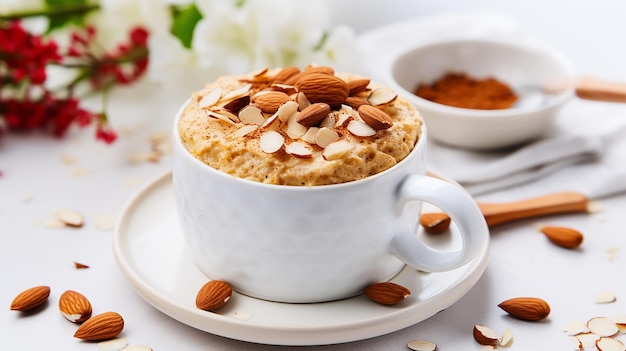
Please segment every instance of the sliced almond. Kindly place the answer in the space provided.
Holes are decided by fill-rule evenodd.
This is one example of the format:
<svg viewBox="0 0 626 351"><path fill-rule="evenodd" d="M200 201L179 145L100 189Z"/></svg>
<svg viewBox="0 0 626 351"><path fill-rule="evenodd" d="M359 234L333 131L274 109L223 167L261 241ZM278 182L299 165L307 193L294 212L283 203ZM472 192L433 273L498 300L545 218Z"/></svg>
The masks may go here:
<svg viewBox="0 0 626 351"><path fill-rule="evenodd" d="M63 209L56 212L55 215L56 219L57 219L63 223L68 226L75 227L82 227L84 223L83 216L79 212L72 210L67 209Z"/></svg>
<svg viewBox="0 0 626 351"><path fill-rule="evenodd" d="M220 100L223 102L227 102L231 100L247 96L249 97L249 93L253 85L248 83L243 85L242 86L223 95Z"/></svg>
<svg viewBox="0 0 626 351"><path fill-rule="evenodd" d="M297 102L293 101L289 101L284 104L280 106L277 112L277 113L279 117L282 122L287 122L293 113L294 113L298 110L299 106Z"/></svg>
<svg viewBox="0 0 626 351"><path fill-rule="evenodd" d="M246 95L231 100L227 103L222 106L222 108L230 112L231 113L236 114L243 108L248 105L249 105L250 101L251 101L250 96Z"/></svg>
<svg viewBox="0 0 626 351"><path fill-rule="evenodd" d="M350 142L346 140L338 140L327 145L322 153L323 159L330 161L334 160L339 159L349 152L354 148L354 145Z"/></svg>
<svg viewBox="0 0 626 351"><path fill-rule="evenodd" d="M602 337L598 335L593 333L583 333L585 334L580 334L576 336L583 348L594 347L597 340L598 340Z"/></svg>
<svg viewBox="0 0 626 351"><path fill-rule="evenodd" d="M496 346L499 340L499 336L497 332L490 328L486 326L482 325L475 325L473 330L473 334L474 338L479 344L484 345L491 345Z"/></svg>
<svg viewBox="0 0 626 351"><path fill-rule="evenodd" d="M235 122L225 115L214 111L208 110L206 110L206 113L209 117L214 118L220 120L229 124L235 124Z"/></svg>
<svg viewBox="0 0 626 351"><path fill-rule="evenodd" d="M285 151L291 155L295 157L302 158L311 158L312 156L312 152L310 148L306 143L300 142L292 142L286 146Z"/></svg>
<svg viewBox="0 0 626 351"><path fill-rule="evenodd" d="M328 114L320 123L320 128L326 127L327 128L334 128L336 120L336 116L333 114Z"/></svg>
<svg viewBox="0 0 626 351"><path fill-rule="evenodd" d="M223 93L223 89L221 88L217 88L212 90L208 93L208 94L202 97L198 103L198 107L202 109L210 107L215 105L220 99Z"/></svg>
<svg viewBox="0 0 626 351"><path fill-rule="evenodd" d="M436 351L437 349L437 344L433 342L426 340L415 340L417 341L412 341L407 344L408 348L414 351Z"/></svg>
<svg viewBox="0 0 626 351"><path fill-rule="evenodd" d="M376 130L375 130L367 124L363 122L355 120L351 120L348 124L347 126L347 130L352 134L356 136L363 137L367 137L372 136L376 134Z"/></svg>
<svg viewBox="0 0 626 351"><path fill-rule="evenodd" d="M287 122L287 127L286 132L288 136L292 139L296 140L304 136L307 131L307 127L297 122L300 112L296 112L291 115Z"/></svg>
<svg viewBox="0 0 626 351"><path fill-rule="evenodd" d="M234 134L237 137L242 137L251 133L260 127L257 125L244 125L244 126L238 129Z"/></svg>
<svg viewBox="0 0 626 351"><path fill-rule="evenodd" d="M599 351L625 351L626 349L625 345L620 341L615 339L603 337L598 340L597 340L595 345L598 350Z"/></svg>
<svg viewBox="0 0 626 351"><path fill-rule="evenodd" d="M240 121L238 116L227 109L219 108L214 111L214 112L229 119L231 121L235 123L239 123Z"/></svg>
<svg viewBox="0 0 626 351"><path fill-rule="evenodd" d="M563 326L562 330L568 335L573 336L589 332L589 330L584 322L580 321L573 321Z"/></svg>
<svg viewBox="0 0 626 351"><path fill-rule="evenodd" d="M128 341L126 338L120 337L121 338L117 338L99 342L97 347L98 351L115 351L126 350L126 346L128 346Z"/></svg>
<svg viewBox="0 0 626 351"><path fill-rule="evenodd" d="M352 120L355 119L350 114L343 111L341 112L343 113L339 113L335 123L335 127L347 127L348 123Z"/></svg>
<svg viewBox="0 0 626 351"><path fill-rule="evenodd" d="M268 153L272 153L276 152L281 149L284 143L284 138L281 134L276 131L266 131L260 138L260 147L262 151Z"/></svg>
<svg viewBox="0 0 626 351"><path fill-rule="evenodd" d="M129 345L119 350L120 351L152 351L154 350L150 347L145 345Z"/></svg>
<svg viewBox="0 0 626 351"><path fill-rule="evenodd" d="M617 315L610 318L610 319L618 325L618 327L622 326L626 327L626 315Z"/></svg>
<svg viewBox="0 0 626 351"><path fill-rule="evenodd" d="M307 129L304 135L302 135L301 140L302 140L310 144L315 144L315 137L317 134L319 130L319 128L317 127L311 127Z"/></svg>
<svg viewBox="0 0 626 351"><path fill-rule="evenodd" d="M256 125L260 126L264 124L265 120L262 110L258 107L254 105L248 105L239 111L239 115L238 116L240 120L243 124L252 125Z"/></svg>
<svg viewBox="0 0 626 351"><path fill-rule="evenodd" d="M511 345L513 341L513 333L511 329L509 328L507 328L504 332L501 338L500 337L499 345L503 347L507 347Z"/></svg>
<svg viewBox="0 0 626 351"><path fill-rule="evenodd" d="M370 105L377 106L388 104L394 101L397 97L397 92L385 87L381 87L374 90L367 99Z"/></svg>
<svg viewBox="0 0 626 351"><path fill-rule="evenodd" d="M579 351L584 349L583 343L576 337L571 337L570 339L570 343L572 347L573 350Z"/></svg>
<svg viewBox="0 0 626 351"><path fill-rule="evenodd" d="M606 304L615 302L617 299L614 293L610 291L604 291L597 293L594 297L595 303L600 304Z"/></svg>
<svg viewBox="0 0 626 351"><path fill-rule="evenodd" d="M340 137L338 133L334 130L329 128L320 128L318 132L316 133L315 138L315 143L319 146L323 148L327 147L330 143L337 141Z"/></svg>
<svg viewBox="0 0 626 351"><path fill-rule="evenodd" d="M616 323L609 319L604 317L597 317L590 319L587 323L587 327L591 333L596 334L602 337L610 337L615 335L619 333L619 329L616 324Z"/></svg>
<svg viewBox="0 0 626 351"><path fill-rule="evenodd" d="M300 92L299 91L296 97L296 101L299 105L299 110L301 111L311 105L310 101L309 101L304 93Z"/></svg>
<svg viewBox="0 0 626 351"><path fill-rule="evenodd" d="M276 131L279 130L280 125L280 121L279 117L278 112L273 115L267 118L261 127L262 128L266 130L272 130Z"/></svg>

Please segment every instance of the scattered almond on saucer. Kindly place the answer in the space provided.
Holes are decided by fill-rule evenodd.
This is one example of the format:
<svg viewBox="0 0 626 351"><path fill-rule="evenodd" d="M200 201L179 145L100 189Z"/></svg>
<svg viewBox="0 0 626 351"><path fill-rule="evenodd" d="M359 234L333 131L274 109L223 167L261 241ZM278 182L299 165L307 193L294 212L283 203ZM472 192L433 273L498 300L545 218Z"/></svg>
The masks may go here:
<svg viewBox="0 0 626 351"><path fill-rule="evenodd" d="M232 288L227 282L216 280L212 280L203 285L198 292L196 298L196 307L203 310L211 312L220 308L226 304L230 299L232 295Z"/></svg>
<svg viewBox="0 0 626 351"><path fill-rule="evenodd" d="M387 305L394 305L401 302L405 299L411 294L410 290L398 284L391 282L380 282L378 283L374 283L365 288L365 292L366 296L371 300L380 304Z"/></svg>

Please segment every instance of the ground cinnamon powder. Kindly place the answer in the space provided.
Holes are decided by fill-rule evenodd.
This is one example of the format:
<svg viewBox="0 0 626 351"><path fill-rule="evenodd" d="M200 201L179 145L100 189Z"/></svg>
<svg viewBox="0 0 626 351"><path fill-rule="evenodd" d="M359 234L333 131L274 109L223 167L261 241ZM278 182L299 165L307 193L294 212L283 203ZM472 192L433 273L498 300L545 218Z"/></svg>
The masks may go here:
<svg viewBox="0 0 626 351"><path fill-rule="evenodd" d="M420 85L415 89L414 94L425 99L442 104L457 107L475 109L503 109L510 108L517 101L517 96L508 85L493 78L477 79L471 77L463 73L450 72L429 85Z"/></svg>

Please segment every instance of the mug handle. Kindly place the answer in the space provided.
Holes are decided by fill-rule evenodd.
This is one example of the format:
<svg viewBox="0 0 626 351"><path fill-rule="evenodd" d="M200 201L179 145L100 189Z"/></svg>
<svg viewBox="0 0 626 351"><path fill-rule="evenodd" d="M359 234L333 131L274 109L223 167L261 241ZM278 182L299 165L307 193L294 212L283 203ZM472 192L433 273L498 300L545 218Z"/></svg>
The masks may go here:
<svg viewBox="0 0 626 351"><path fill-rule="evenodd" d="M401 207L408 201L425 201L433 204L449 215L458 227L462 240L462 247L460 251L451 252L437 250L427 245L418 239L415 232L407 230L401 230L393 236L390 242L390 252L404 262L417 269L429 272L440 272L455 269L467 263L477 255L480 249L489 238L489 231L485 219L476 203L468 193L445 181L422 175L410 175L405 178L398 190L398 200Z"/></svg>

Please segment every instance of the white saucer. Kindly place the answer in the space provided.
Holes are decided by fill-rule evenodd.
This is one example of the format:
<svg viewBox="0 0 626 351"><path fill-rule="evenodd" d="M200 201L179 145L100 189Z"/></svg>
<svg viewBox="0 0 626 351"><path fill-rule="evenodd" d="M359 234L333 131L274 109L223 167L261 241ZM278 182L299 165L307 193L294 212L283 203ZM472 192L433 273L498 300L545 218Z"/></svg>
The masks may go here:
<svg viewBox="0 0 626 351"><path fill-rule="evenodd" d="M372 302L363 295L339 301L311 304L290 304L270 302L235 293L227 305L215 313L206 312L195 308L195 297L198 289L209 280L194 264L186 250L182 235L179 228L170 172L150 183L132 198L124 210L115 231L113 240L115 257L121 270L140 296L163 313L185 324L210 333L244 341L268 344L287 345L315 345L347 342L369 338L392 332L420 322L447 308L466 294L479 279L487 265L489 243L485 244L478 257L461 268L446 273L423 273L411 268L405 268L392 280L409 288L414 293L408 298L396 306L383 306Z"/></svg>

